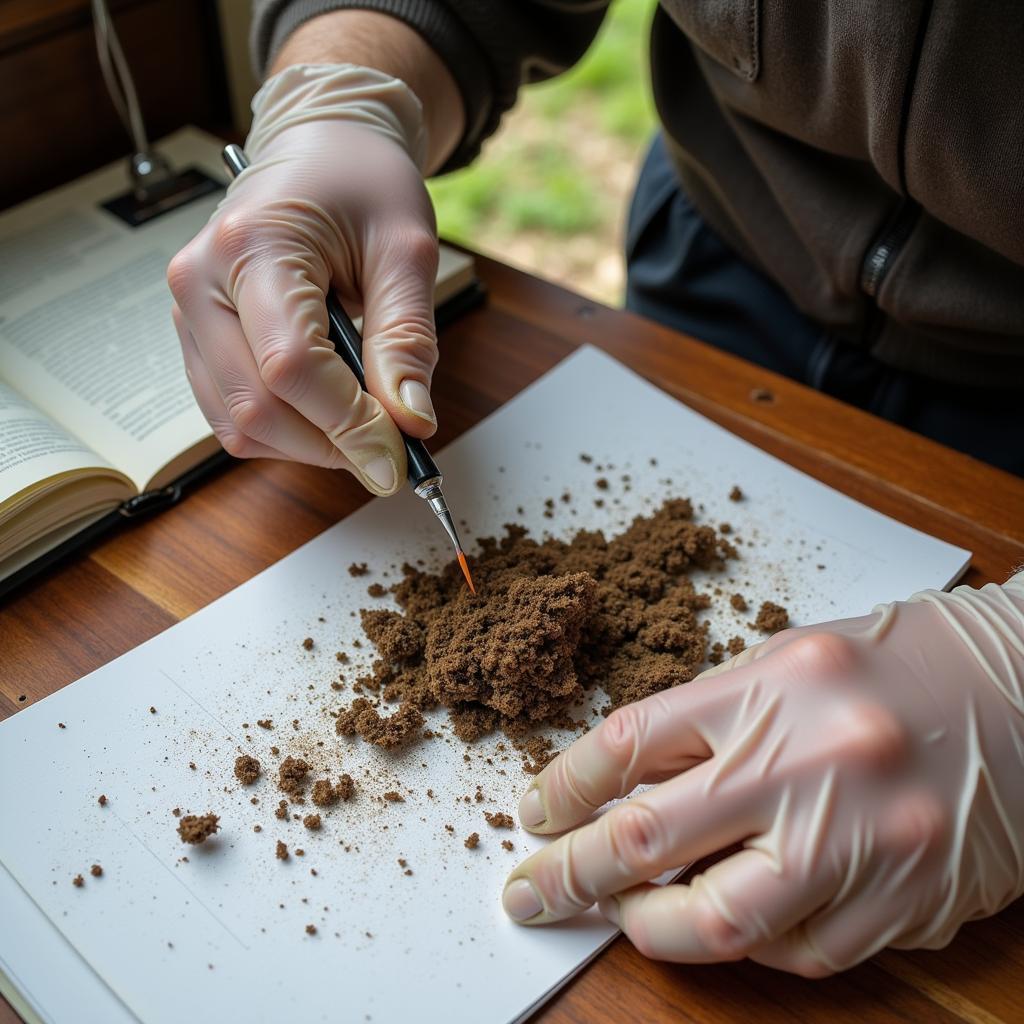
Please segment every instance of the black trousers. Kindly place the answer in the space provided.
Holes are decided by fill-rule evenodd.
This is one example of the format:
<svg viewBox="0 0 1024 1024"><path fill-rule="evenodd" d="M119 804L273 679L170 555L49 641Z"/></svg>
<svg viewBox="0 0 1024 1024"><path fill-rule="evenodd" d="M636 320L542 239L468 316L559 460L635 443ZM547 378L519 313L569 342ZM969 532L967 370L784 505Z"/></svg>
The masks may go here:
<svg viewBox="0 0 1024 1024"><path fill-rule="evenodd" d="M1019 475L1024 475L1024 396L1014 392L959 387L885 366L866 352L835 337L798 311L779 287L740 258L713 232L684 194L659 135L647 155L631 205L626 242L628 272L626 307L947 445Z"/></svg>

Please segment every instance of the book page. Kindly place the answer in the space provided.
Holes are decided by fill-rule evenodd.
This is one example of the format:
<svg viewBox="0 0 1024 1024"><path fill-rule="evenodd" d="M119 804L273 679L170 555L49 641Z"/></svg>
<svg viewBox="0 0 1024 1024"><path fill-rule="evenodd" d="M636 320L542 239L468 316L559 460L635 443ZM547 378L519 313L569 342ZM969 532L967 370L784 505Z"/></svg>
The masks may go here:
<svg viewBox="0 0 1024 1024"><path fill-rule="evenodd" d="M193 398L170 314L171 298L164 279L168 260L208 221L220 195L205 196L139 227L132 228L99 205L127 188L125 167L119 164L25 204L0 217L0 362L3 377L58 422L130 477L139 491L147 489L166 464L213 437ZM219 179L217 140L194 131L181 133L160 146L176 168L196 166Z"/></svg>
<svg viewBox="0 0 1024 1024"><path fill-rule="evenodd" d="M112 509L135 493L131 482L95 452L48 417L38 407L0 381L0 579L12 571L11 555L28 545L34 552L44 537L57 544L67 530Z"/></svg>
<svg viewBox="0 0 1024 1024"><path fill-rule="evenodd" d="M376 656L361 637L358 609L394 607L389 596L370 598L366 584L395 582L405 561L437 571L451 560L449 544L421 501L407 490L390 499L375 499L272 567L143 645L0 724L0 819L18 826L0 830L0 861L45 919L24 912L0 931L0 964L17 976L21 949L53 927L107 987L112 1021L121 1003L146 1024L178 1024L184 996L210 1020L290 1020L301 1004L301 1019L450 1024L521 1021L617 934L594 910L552 928L518 928L500 907L501 884L514 865L546 842L519 829L496 831L485 822L483 810L513 812L530 779L495 734L467 746L450 735L443 712L427 712L432 738L392 753L337 735L333 713L351 700L351 683ZM946 587L962 573L970 554L865 507L731 435L592 348L579 351L437 455L451 509L466 525L463 540L499 535L508 519L566 538L580 528L617 533L670 497L690 497L706 523L728 522L745 543L730 570L752 606L783 594L795 625L862 613L926 587ZM322 828L275 815L278 759L301 752L318 778L349 772L358 784L354 799L323 810ZM220 814L220 833L201 847L182 846L175 811ZM721 600L706 612L711 637L752 630ZM232 769L240 751L260 758L266 776L250 787L239 786ZM57 1024L87 1019L44 990L34 992ZM339 694L337 651L347 652L347 691ZM695 573L695 586L709 590L720 577ZM345 569L366 561L371 574L354 578ZM286 862L274 856L278 839L293 851ZM613 481L598 491L596 463ZM737 483L746 495L738 504L727 497ZM552 729L557 748L573 737ZM471 850L463 842L475 830L481 841ZM87 874L91 863L103 865L102 878Z"/></svg>
<svg viewBox="0 0 1024 1024"><path fill-rule="evenodd" d="M51 477L78 470L86 470L109 465L80 440L69 433L11 388L0 382L0 518L25 492Z"/></svg>

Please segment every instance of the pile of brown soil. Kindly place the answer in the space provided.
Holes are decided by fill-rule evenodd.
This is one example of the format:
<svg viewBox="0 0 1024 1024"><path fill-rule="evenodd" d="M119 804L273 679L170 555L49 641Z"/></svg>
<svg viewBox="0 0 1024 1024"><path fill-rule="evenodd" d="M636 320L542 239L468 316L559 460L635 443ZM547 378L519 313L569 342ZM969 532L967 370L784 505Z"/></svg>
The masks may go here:
<svg viewBox="0 0 1024 1024"><path fill-rule="evenodd" d="M471 560L477 595L470 594L455 563L436 575L405 564L401 581L389 588L402 611L365 610L360 614L364 631L380 654L371 673L358 679L357 692L379 694L378 701L362 696L337 714L337 730L392 749L423 734L422 711L439 705L447 708L455 733L468 742L499 728L521 743L539 725L575 726L570 711L592 687L600 687L611 700L606 711L692 679L706 663L709 649L708 627L698 616L711 605L711 595L698 592L688 574L694 569L722 570L738 550L712 526L697 523L689 500L672 498L649 516L637 517L625 531L609 540L602 531L580 531L569 540L534 540L521 526L507 525L505 537L481 539L479 553ZM543 750L530 754L542 766ZM391 715L382 705L399 704Z"/></svg>

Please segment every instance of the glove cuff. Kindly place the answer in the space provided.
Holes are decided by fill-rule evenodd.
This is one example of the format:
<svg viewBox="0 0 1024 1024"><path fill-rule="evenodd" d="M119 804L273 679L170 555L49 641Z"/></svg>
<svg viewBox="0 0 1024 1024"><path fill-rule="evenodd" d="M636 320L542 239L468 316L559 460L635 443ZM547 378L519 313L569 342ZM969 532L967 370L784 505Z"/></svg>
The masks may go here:
<svg viewBox="0 0 1024 1024"><path fill-rule="evenodd" d="M362 125L386 136L402 146L419 169L424 170L427 149L421 102L403 81L375 69L349 64L297 64L289 67L268 79L252 99L253 124L245 145L250 160L257 161L286 130L299 124L335 120Z"/></svg>

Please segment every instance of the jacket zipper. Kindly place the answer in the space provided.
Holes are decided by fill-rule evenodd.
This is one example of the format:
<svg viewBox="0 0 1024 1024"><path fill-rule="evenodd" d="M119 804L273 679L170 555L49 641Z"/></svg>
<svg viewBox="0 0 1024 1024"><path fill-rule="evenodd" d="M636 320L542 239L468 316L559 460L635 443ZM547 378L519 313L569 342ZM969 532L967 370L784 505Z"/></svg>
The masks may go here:
<svg viewBox="0 0 1024 1024"><path fill-rule="evenodd" d="M908 239L922 209L916 201L904 199L868 248L862 264L860 284L863 291L872 298L876 297L881 286L895 258Z"/></svg>

